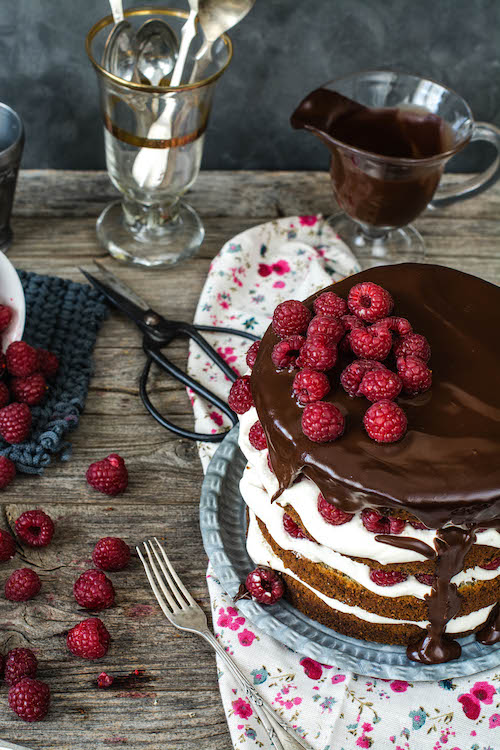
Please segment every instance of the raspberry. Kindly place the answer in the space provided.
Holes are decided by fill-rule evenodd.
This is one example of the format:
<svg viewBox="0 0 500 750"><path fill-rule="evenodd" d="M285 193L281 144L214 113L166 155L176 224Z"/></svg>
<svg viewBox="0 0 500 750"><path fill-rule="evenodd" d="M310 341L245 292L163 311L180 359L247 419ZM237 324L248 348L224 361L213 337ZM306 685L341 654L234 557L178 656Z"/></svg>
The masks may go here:
<svg viewBox="0 0 500 750"><path fill-rule="evenodd" d="M280 576L274 571L269 568L263 567L258 567L248 574L245 583L246 588L255 600L262 604L270 605L275 603L282 598L284 591L284 584Z"/></svg>
<svg viewBox="0 0 500 750"><path fill-rule="evenodd" d="M325 342L332 344L337 344L345 333L345 327L341 320L338 318L329 317L325 315L316 315L312 320L307 329L307 335L308 339L316 334L321 334L325 336Z"/></svg>
<svg viewBox="0 0 500 750"><path fill-rule="evenodd" d="M113 684L114 680L113 676L107 674L107 673L103 672L98 676L97 681L97 686L100 688L107 688L111 686Z"/></svg>
<svg viewBox="0 0 500 750"><path fill-rule="evenodd" d="M59 366L59 358L53 353L43 349L37 349L38 361L38 368L45 377L50 380L54 378L57 373Z"/></svg>
<svg viewBox="0 0 500 750"><path fill-rule="evenodd" d="M389 330L395 333L399 336L405 336L412 333L412 327L408 320L401 317L392 316L381 319L376 325L382 325L386 326Z"/></svg>
<svg viewBox="0 0 500 750"><path fill-rule="evenodd" d="M311 311L302 303L296 300L288 300L278 305L275 309L272 322L272 328L279 338L285 338L293 335L302 334L306 329L311 319L312 315Z"/></svg>
<svg viewBox="0 0 500 750"><path fill-rule="evenodd" d="M352 397L361 395L359 388L365 374L371 371L385 371L387 368L382 363L375 360L363 359L359 359L354 361L344 369L340 377L340 381L345 391Z"/></svg>
<svg viewBox="0 0 500 750"><path fill-rule="evenodd" d="M4 382L0 382L0 408L2 408L8 404L10 400L10 394L9 389L5 383Z"/></svg>
<svg viewBox="0 0 500 750"><path fill-rule="evenodd" d="M398 373L402 381L404 392L410 395L416 395L429 390L432 384L432 373L421 359L412 355L398 357L396 362Z"/></svg>
<svg viewBox="0 0 500 750"><path fill-rule="evenodd" d="M349 332L356 328L364 328L365 326L362 320L361 320L356 316L351 314L347 314L342 316L342 322L344 326L346 331Z"/></svg>
<svg viewBox="0 0 500 750"><path fill-rule="evenodd" d="M6 370L6 358L4 353L0 351L0 377L4 377ZM1 342L1 336L0 338L0 344Z"/></svg>
<svg viewBox="0 0 500 750"><path fill-rule="evenodd" d="M250 376L246 375L239 378L232 384L228 399L228 404L231 409L238 414L242 414L249 410L253 405L253 400L250 385Z"/></svg>
<svg viewBox="0 0 500 750"><path fill-rule="evenodd" d="M392 346L392 338L391 334L387 328L378 326L372 326L368 328L353 329L349 335L349 343L354 354L358 357L379 360L384 360L388 355Z"/></svg>
<svg viewBox="0 0 500 750"><path fill-rule="evenodd" d="M335 345L331 345L321 340L321 335L318 334L307 338L306 342L302 348L299 356L297 360L297 366L304 368L310 368L314 370L323 371L333 368L337 359L337 349Z"/></svg>
<svg viewBox="0 0 500 750"><path fill-rule="evenodd" d="M419 358L426 363L429 359L431 355L431 351L430 346L426 338L422 335L414 333L410 333L402 338L394 344L393 350L396 357L411 355Z"/></svg>
<svg viewBox="0 0 500 750"><path fill-rule="evenodd" d="M309 538L308 536L292 518L289 514L285 513L283 515L283 526L285 531L292 537L298 539L305 539Z"/></svg>
<svg viewBox="0 0 500 750"><path fill-rule="evenodd" d="M50 690L48 685L43 682L29 677L25 677L9 689L8 700L10 708L22 719L27 722L33 722L38 721L44 718L48 711L50 703Z"/></svg>
<svg viewBox="0 0 500 750"><path fill-rule="evenodd" d="M100 570L92 569L86 571L78 578L73 587L73 592L76 600L79 605L84 608L94 610L101 610L112 606L114 602L115 594L113 585L109 578Z"/></svg>
<svg viewBox="0 0 500 750"><path fill-rule="evenodd" d="M249 348L246 355L246 362L249 368L253 369L257 356L260 345L260 341L255 341Z"/></svg>
<svg viewBox="0 0 500 750"><path fill-rule="evenodd" d="M326 522L332 525L342 525L348 522L353 518L353 514L345 512L325 499L321 493L318 496L317 506L320 514Z"/></svg>
<svg viewBox="0 0 500 750"><path fill-rule="evenodd" d="M128 472L124 460L117 454L111 454L106 458L98 461L91 464L87 470L86 477L88 484L95 489L105 494L112 495L116 495L124 492L128 485Z"/></svg>
<svg viewBox="0 0 500 750"><path fill-rule="evenodd" d="M372 533L377 534L401 534L406 525L404 520L391 516L386 516L372 509L363 509L361 516L362 522L365 528Z"/></svg>
<svg viewBox="0 0 500 750"><path fill-rule="evenodd" d="M16 470L15 465L11 460L4 456L0 456L0 489L3 489L8 486L16 474Z"/></svg>
<svg viewBox="0 0 500 750"><path fill-rule="evenodd" d="M384 289L380 286L372 282L362 282L352 287L348 295L348 306L351 312L363 320L369 322L374 322L388 316L391 312L394 305L391 295Z"/></svg>
<svg viewBox="0 0 500 750"><path fill-rule="evenodd" d="M338 408L334 405L328 402L316 402L306 406L303 411L301 423L303 433L311 440L315 442L321 443L333 441L342 435L345 425L344 417Z"/></svg>
<svg viewBox="0 0 500 750"><path fill-rule="evenodd" d="M20 539L27 544L34 547L42 547L46 546L51 542L55 528L52 520L43 510L37 509L24 512L17 520L15 524L15 530Z"/></svg>
<svg viewBox="0 0 500 750"><path fill-rule="evenodd" d="M24 568L13 571L5 583L5 595L8 600L20 602L29 600L38 594L41 588L41 582L39 577L35 571L27 568Z"/></svg>
<svg viewBox="0 0 500 750"><path fill-rule="evenodd" d="M267 448L267 442L264 430L260 421L256 421L252 426L249 431L249 441L252 446L257 450L263 450Z"/></svg>
<svg viewBox="0 0 500 750"><path fill-rule="evenodd" d="M95 565L103 570L116 571L124 569L128 564L131 558L130 547L120 538L110 537L106 537L100 539L94 548L92 555L92 559Z"/></svg>
<svg viewBox="0 0 500 750"><path fill-rule="evenodd" d="M267 464L270 471L270 472L274 474L274 472L271 461L269 453L268 452L267 460Z"/></svg>
<svg viewBox="0 0 500 750"><path fill-rule="evenodd" d="M30 649L24 648L15 648L8 652L5 661L4 679L6 683L12 686L25 677L35 677L36 675L38 664L36 656Z"/></svg>
<svg viewBox="0 0 500 750"><path fill-rule="evenodd" d="M15 341L10 344L6 351L6 364L8 372L12 375L16 376L25 377L37 371L39 366L38 354L36 350L24 341Z"/></svg>
<svg viewBox="0 0 500 750"><path fill-rule="evenodd" d="M292 387L294 396L300 404L304 405L312 402L321 400L330 390L330 383L328 377L322 372L318 372L311 369L303 369L295 376Z"/></svg>
<svg viewBox="0 0 500 750"><path fill-rule="evenodd" d="M429 528L422 523L423 522L417 522L411 521L409 522L412 527L419 530L426 530Z"/></svg>
<svg viewBox="0 0 500 750"><path fill-rule="evenodd" d="M399 376L395 373L389 370L381 371L369 371L364 375L359 388L359 392L366 397L369 401L374 402L384 399L393 400L399 395L402 387L402 382Z"/></svg>
<svg viewBox="0 0 500 750"><path fill-rule="evenodd" d="M16 377L12 378L10 385L12 397L15 401L33 406L42 402L47 392L47 385L44 376L40 373L35 373L24 378Z"/></svg>
<svg viewBox="0 0 500 750"><path fill-rule="evenodd" d="M373 404L366 412L363 421L366 430L370 438L377 442L388 443L396 442L402 438L406 432L407 426L407 419L403 410L396 404L392 401L386 400L382 400Z"/></svg>
<svg viewBox="0 0 500 750"><path fill-rule="evenodd" d="M8 306L4 305L0 305L0 332L3 332L8 326L12 318L12 309Z"/></svg>
<svg viewBox="0 0 500 750"><path fill-rule="evenodd" d="M0 436L7 442L13 444L23 442L28 436L31 428L32 420L31 412L27 404L22 404L14 402L0 409Z"/></svg>
<svg viewBox="0 0 500 750"><path fill-rule="evenodd" d="M415 576L416 580L423 584L430 586L432 586L433 585L435 580L435 576L431 574L415 574ZM500 563L500 558L499 560L499 565Z"/></svg>
<svg viewBox="0 0 500 750"><path fill-rule="evenodd" d="M489 562L479 566L483 569L488 570L496 570L499 566L500 568L500 557L495 558Z"/></svg>
<svg viewBox="0 0 500 750"><path fill-rule="evenodd" d="M392 586L398 583L404 582L407 578L407 574L397 571L370 570L369 577L375 583L380 586Z"/></svg>
<svg viewBox="0 0 500 750"><path fill-rule="evenodd" d="M296 365L297 358L306 341L304 337L300 335L293 335L277 343L273 348L271 356L272 362L277 368L284 369L286 368L293 369Z"/></svg>
<svg viewBox="0 0 500 750"><path fill-rule="evenodd" d="M325 292L315 299L313 307L316 314L339 318L348 312L348 307L346 301L333 292Z"/></svg>
<svg viewBox="0 0 500 750"><path fill-rule="evenodd" d="M15 542L13 537L9 533L2 529L0 529L0 562L4 562L9 560L13 558L15 554L16 550Z"/></svg>
<svg viewBox="0 0 500 750"><path fill-rule="evenodd" d="M109 633L105 626L99 618L90 618L80 622L68 632L67 639L67 645L70 651L75 655L86 659L93 660L101 658L107 654L111 638Z"/></svg>

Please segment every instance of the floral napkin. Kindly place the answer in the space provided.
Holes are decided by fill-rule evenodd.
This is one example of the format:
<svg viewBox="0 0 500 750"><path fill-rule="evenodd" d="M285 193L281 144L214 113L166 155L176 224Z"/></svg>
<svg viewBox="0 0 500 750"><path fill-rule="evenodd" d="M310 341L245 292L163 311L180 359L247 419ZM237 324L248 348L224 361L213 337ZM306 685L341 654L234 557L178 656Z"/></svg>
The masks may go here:
<svg viewBox="0 0 500 750"><path fill-rule="evenodd" d="M469 677L432 683L368 678L305 658L261 632L242 616L224 591L209 564L207 575L215 633L220 642L265 699L315 750L354 750L373 747L377 750L496 750L500 747L500 672L488 671ZM262 335L269 324L275 305L288 298L303 299L319 289L359 270L358 262L320 216L300 216L280 219L247 230L226 243L212 263L196 312L195 323L232 327ZM234 747L249 750L268 746L268 739L244 694L218 661L220 690ZM190 374L225 399L231 384L196 346L191 344L188 366ZM237 337L213 336L210 341L234 369L243 374L246 370L245 355L250 343ZM197 432L217 432L228 423L221 413L191 393ZM200 457L205 470L215 450L211 444L200 444Z"/></svg>

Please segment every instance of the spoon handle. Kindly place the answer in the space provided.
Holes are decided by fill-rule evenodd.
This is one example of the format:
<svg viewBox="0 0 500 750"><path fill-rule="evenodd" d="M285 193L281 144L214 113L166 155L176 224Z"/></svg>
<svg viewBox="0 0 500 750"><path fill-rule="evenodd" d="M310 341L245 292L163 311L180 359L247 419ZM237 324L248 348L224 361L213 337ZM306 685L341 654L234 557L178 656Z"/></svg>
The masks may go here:
<svg viewBox="0 0 500 750"><path fill-rule="evenodd" d="M123 4L121 0L109 0L110 5L115 25L124 20Z"/></svg>

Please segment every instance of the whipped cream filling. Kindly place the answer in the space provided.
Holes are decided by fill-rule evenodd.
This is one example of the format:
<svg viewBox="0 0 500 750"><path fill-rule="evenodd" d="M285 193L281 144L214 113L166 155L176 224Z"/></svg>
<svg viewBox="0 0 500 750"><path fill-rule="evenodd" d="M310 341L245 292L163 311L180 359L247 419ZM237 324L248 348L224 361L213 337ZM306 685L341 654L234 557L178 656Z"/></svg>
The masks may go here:
<svg viewBox="0 0 500 750"><path fill-rule="evenodd" d="M340 612L350 614L361 620L377 624L410 624L425 629L429 622L423 621L400 620L389 618L369 612L357 606L351 606L325 595L304 582L294 573L288 569L274 553L265 540L258 526L254 512L250 511L250 520L247 541L247 551L255 565L265 565L280 573L285 573L292 578L301 583L331 608ZM471 631L486 621L494 605L490 605L464 616L454 618L447 624L446 633L455 633Z"/></svg>
<svg viewBox="0 0 500 750"><path fill-rule="evenodd" d="M363 526L360 514L356 514L348 523L338 526L334 526L326 522L317 509L318 488L312 480L303 476L301 480L284 491L277 502L283 506L290 505L296 510L308 532L322 545L344 555L369 558L382 565L420 561L425 561L425 557L416 551L399 548L376 541L375 535ZM256 471L269 496L272 497L279 487L274 473L270 471L267 461L268 451L257 451L249 442L248 435L250 428L258 419L257 410L253 407L240 417L239 446L248 461ZM415 529L408 523L400 536L421 540L434 549L435 529ZM500 533L492 528L478 534L478 543L500 549ZM494 573L493 578L497 575L498 571L484 571Z"/></svg>
<svg viewBox="0 0 500 750"><path fill-rule="evenodd" d="M266 526L271 536L282 549L293 552L297 557L301 557L314 563L321 563L341 572L360 585L378 595L392 598L408 596L413 596L423 600L426 594L430 594L430 586L420 582L411 574L406 580L391 586L380 586L371 580L369 566L355 561L325 546L306 539L297 539L290 536L283 527L284 510L276 503L270 503L270 497L260 481L256 469L248 463L240 482L240 491L246 504L261 520ZM479 580L492 580L500 574L499 569L491 571L476 567L461 572L452 578L452 582L458 586L463 583L469 583Z"/></svg>

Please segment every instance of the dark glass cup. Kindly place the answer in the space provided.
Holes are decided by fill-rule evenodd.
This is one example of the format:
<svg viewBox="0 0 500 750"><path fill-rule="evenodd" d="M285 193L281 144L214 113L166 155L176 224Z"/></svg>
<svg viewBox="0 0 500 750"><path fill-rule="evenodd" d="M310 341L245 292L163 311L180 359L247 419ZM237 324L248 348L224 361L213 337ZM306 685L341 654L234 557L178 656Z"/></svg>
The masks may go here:
<svg viewBox="0 0 500 750"><path fill-rule="evenodd" d="M0 103L0 251L5 252L10 246L12 239L12 233L10 221L18 173L24 145L24 129L22 121L18 114L6 104Z"/></svg>

